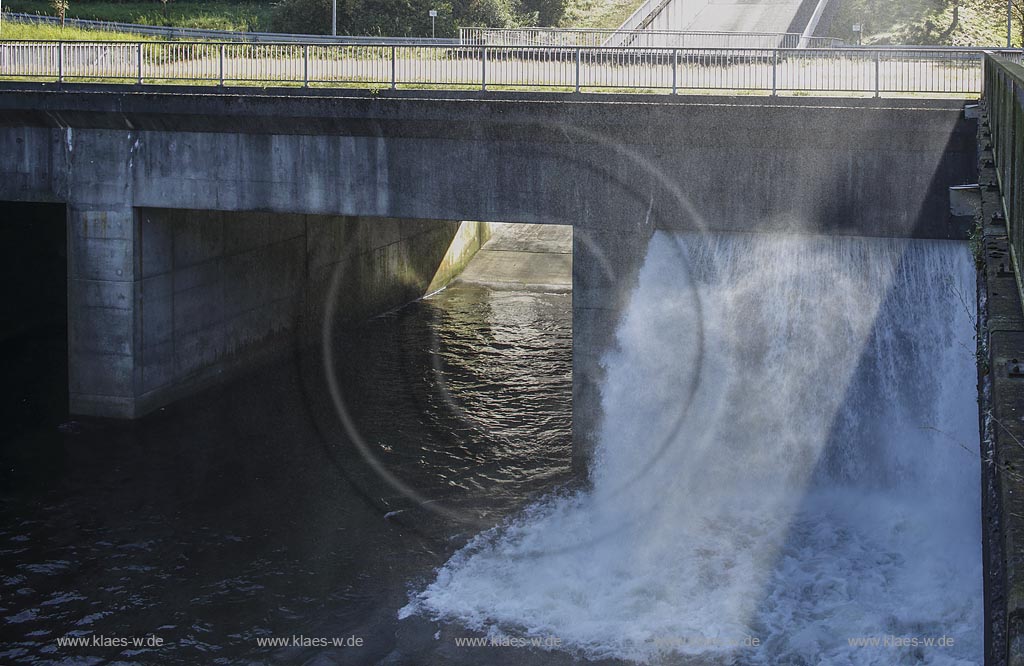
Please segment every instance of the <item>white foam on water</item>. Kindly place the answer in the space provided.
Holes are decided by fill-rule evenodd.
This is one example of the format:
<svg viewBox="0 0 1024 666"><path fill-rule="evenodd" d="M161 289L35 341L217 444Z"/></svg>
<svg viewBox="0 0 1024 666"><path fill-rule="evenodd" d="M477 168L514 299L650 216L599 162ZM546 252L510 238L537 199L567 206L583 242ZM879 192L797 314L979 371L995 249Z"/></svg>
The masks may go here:
<svg viewBox="0 0 1024 666"><path fill-rule="evenodd" d="M708 664L976 664L982 661L982 593L979 458L973 331L975 272L966 244L939 241L760 235L657 235L652 239L637 287L617 332L617 347L604 358L603 421L589 492L547 498L500 527L477 536L438 571L436 580L414 596L399 617L420 613L500 636L559 637L561 648L590 658L617 658L645 663L676 663L680 654ZM893 638L920 641L917 647L886 646ZM851 641L878 638L878 647L851 646ZM943 647L921 645L926 640L943 640Z"/></svg>

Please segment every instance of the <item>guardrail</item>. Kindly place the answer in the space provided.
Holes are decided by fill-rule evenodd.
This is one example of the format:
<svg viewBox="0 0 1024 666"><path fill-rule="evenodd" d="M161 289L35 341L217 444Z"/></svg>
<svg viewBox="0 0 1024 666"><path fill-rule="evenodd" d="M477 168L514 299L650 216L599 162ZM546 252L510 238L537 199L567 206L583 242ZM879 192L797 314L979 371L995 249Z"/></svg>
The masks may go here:
<svg viewBox="0 0 1024 666"><path fill-rule="evenodd" d="M128 33L174 40L206 40L223 42L274 43L323 43L346 44L380 44L382 37L362 36L341 36L259 32L249 32L218 30L208 30L178 27L158 26L68 18L64 21L67 26L85 29ZM57 17L45 15L4 12L2 20L20 23L59 25L61 20ZM388 37L387 41L396 43L434 45L459 43L456 39L410 38Z"/></svg>
<svg viewBox="0 0 1024 666"><path fill-rule="evenodd" d="M657 48L796 48L801 46L801 33L683 31L645 30L624 30L540 28L499 29L478 27L466 27L459 30L459 42L464 45L590 47L603 46ZM844 47L843 41L830 38L810 38L805 45L814 48Z"/></svg>
<svg viewBox="0 0 1024 666"><path fill-rule="evenodd" d="M586 47L427 46L387 43L361 45L307 44L256 44L193 42L80 42L0 41L0 77L100 81L291 84L300 85L355 85L371 87L532 88L567 90L624 90L677 93L692 90L725 90L729 91L892 94L897 93L978 95L982 89L982 51L955 49L687 49Z"/></svg>
<svg viewBox="0 0 1024 666"><path fill-rule="evenodd" d="M1024 68L1020 54L1015 57L1002 57L989 53L984 59L984 93L990 118L991 140L997 176L1006 217L1007 232L1012 264L1021 296L1024 301L1024 285L1021 280L1024 256Z"/></svg>

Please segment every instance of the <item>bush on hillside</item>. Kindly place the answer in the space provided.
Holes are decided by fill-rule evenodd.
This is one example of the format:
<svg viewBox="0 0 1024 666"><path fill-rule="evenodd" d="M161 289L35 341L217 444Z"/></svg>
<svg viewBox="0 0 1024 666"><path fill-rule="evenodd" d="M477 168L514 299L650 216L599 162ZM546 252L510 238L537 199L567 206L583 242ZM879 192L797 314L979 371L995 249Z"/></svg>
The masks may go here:
<svg viewBox="0 0 1024 666"><path fill-rule="evenodd" d="M539 17L561 16L565 0L521 0L532 4L528 7L521 5L519 0L338 0L338 34L398 37L428 37L431 33L430 9L437 10L436 37L456 37L459 27L474 26L505 28L535 25ZM276 7L271 29L277 32L320 34L330 34L331 0L282 0Z"/></svg>

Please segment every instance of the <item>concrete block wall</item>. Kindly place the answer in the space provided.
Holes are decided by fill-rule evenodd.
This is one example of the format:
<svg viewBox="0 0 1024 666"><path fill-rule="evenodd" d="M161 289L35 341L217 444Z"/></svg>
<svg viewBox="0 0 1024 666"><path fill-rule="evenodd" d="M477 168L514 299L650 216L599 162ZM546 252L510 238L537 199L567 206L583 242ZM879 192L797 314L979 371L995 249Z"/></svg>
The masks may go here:
<svg viewBox="0 0 1024 666"><path fill-rule="evenodd" d="M318 337L331 279L341 281L336 312L343 321L357 321L401 305L443 286L459 272L486 237L487 225L458 222L141 208L115 211L72 209L69 213L69 244L73 248L69 284L69 354L71 412L133 419L261 361L286 353L295 345L312 344Z"/></svg>
<svg viewBox="0 0 1024 666"><path fill-rule="evenodd" d="M306 257L305 216L232 213L151 209L139 209L137 213L140 277L136 291L135 307L139 329L136 361L139 371L135 388L136 411L142 414L220 376L224 371L255 361L286 346L304 305Z"/></svg>
<svg viewBox="0 0 1024 666"><path fill-rule="evenodd" d="M442 288L457 276L490 235L487 223L318 216L306 216L308 269L306 322L309 336L318 337L333 279L340 282L335 291L335 323L343 325L361 320L411 301Z"/></svg>

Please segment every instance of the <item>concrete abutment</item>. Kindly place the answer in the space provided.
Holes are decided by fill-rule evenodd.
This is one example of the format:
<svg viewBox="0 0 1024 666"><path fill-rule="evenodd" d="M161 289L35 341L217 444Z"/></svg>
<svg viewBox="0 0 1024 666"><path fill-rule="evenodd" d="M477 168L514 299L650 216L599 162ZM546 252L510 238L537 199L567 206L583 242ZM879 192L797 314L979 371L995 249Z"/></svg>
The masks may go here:
<svg viewBox="0 0 1024 666"><path fill-rule="evenodd" d="M335 323L352 323L397 307L444 286L459 273L488 235L484 223L141 208L69 207L69 397L71 413L133 419L252 365L282 355L295 346L318 343L328 294L333 280L340 281L334 308Z"/></svg>

